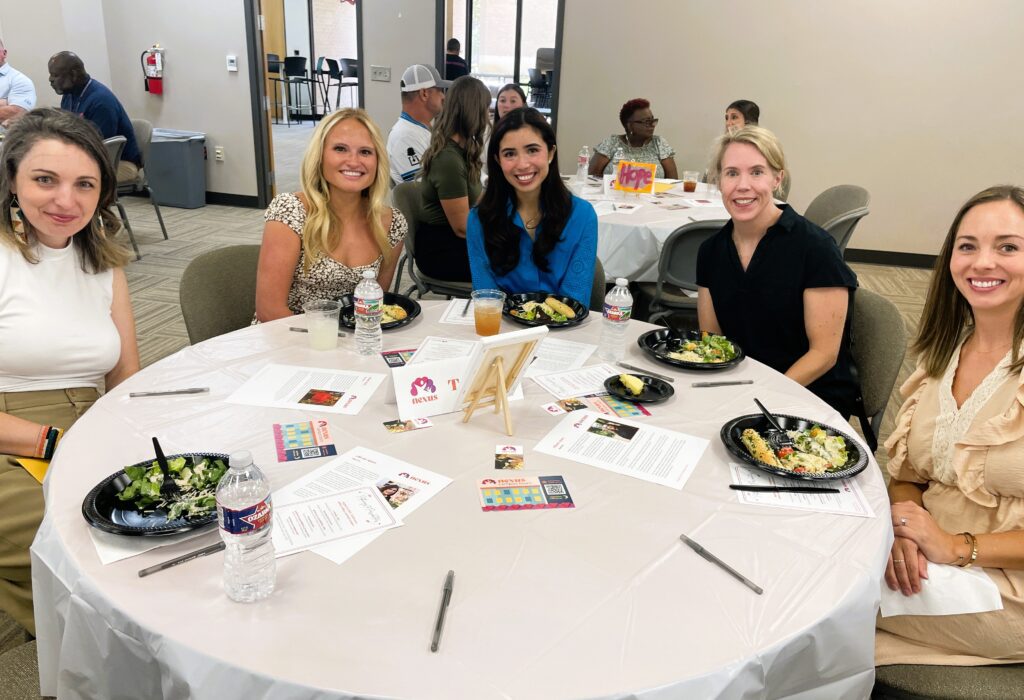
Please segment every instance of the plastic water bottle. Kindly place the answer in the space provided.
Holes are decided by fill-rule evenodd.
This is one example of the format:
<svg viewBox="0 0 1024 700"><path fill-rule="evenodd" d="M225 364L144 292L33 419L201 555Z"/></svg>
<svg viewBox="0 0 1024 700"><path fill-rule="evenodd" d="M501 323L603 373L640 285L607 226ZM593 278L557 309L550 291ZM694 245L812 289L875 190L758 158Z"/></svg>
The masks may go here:
<svg viewBox="0 0 1024 700"><path fill-rule="evenodd" d="M624 154L623 149L620 147L615 150L612 160L612 174L613 182L617 180L619 167L620 162L624 160ZM611 195L612 194L621 199L624 193L620 190L612 189Z"/></svg>
<svg viewBox="0 0 1024 700"><path fill-rule="evenodd" d="M381 321L383 309L383 291L376 279L376 273L372 270L365 270L361 281L354 290L355 324L355 336L357 352L361 355L372 355L379 354L382 349L382 338Z"/></svg>
<svg viewBox="0 0 1024 700"><path fill-rule="evenodd" d="M576 183L581 186L587 182L590 156L590 151L588 146L584 145L579 152L578 157L576 176Z"/></svg>
<svg viewBox="0 0 1024 700"><path fill-rule="evenodd" d="M625 348L625 340L628 323L631 317L633 299L628 287L628 279L620 277L616 279L616 286L607 293L604 303L602 330L598 352L598 357L606 361L617 362L623 359Z"/></svg>
<svg viewBox="0 0 1024 700"><path fill-rule="evenodd" d="M254 602L268 597L274 589L276 577L275 553L272 537L272 507L269 482L261 471L253 462L251 452L239 451L229 456L229 470L221 479L216 490L217 509L221 535L226 545L224 559L224 589L229 598L237 602Z"/></svg>

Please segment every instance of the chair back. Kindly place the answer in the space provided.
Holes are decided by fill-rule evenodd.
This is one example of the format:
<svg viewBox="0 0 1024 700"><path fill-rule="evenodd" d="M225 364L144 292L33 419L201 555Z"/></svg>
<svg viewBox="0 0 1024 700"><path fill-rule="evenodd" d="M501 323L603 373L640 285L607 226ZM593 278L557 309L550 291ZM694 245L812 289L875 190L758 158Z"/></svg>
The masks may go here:
<svg viewBox="0 0 1024 700"><path fill-rule="evenodd" d="M256 276L260 245L236 245L210 251L199 256L189 263L181 278L179 295L181 310L191 345L248 326L252 321L255 311Z"/></svg>
<svg viewBox="0 0 1024 700"><path fill-rule="evenodd" d="M824 229L832 235L841 251L844 251L859 220L869 213L870 196L867 190L855 185L839 185L830 188L821 193L810 203L804 215L808 220Z"/></svg>
<svg viewBox="0 0 1024 700"><path fill-rule="evenodd" d="M605 272L600 258L595 258L594 273L589 309L592 311L598 311L603 312L603 304L606 293L606 285Z"/></svg>
<svg viewBox="0 0 1024 700"><path fill-rule="evenodd" d="M306 70L307 58L302 56L285 56L284 67L285 76L289 78L302 78L306 77Z"/></svg>
<svg viewBox="0 0 1024 700"><path fill-rule="evenodd" d="M415 232L419 222L422 203L419 181L399 182L392 191L392 198L394 206L401 211L408 224L408 232L405 242L405 249L408 254L413 255L415 247Z"/></svg>
<svg viewBox="0 0 1024 700"><path fill-rule="evenodd" d="M272 74L279 75L281 68L281 62L278 54L268 53L267 55L267 70L268 74Z"/></svg>
<svg viewBox="0 0 1024 700"><path fill-rule="evenodd" d="M536 89L543 89L547 87L543 74L537 68L528 68L529 80L529 87Z"/></svg>
<svg viewBox="0 0 1024 700"><path fill-rule="evenodd" d="M143 161L143 168L148 162L148 158L152 137L153 128L152 123L147 120L141 119L131 119L132 124L137 144L141 153Z"/></svg>
<svg viewBox="0 0 1024 700"><path fill-rule="evenodd" d="M331 79L340 81L343 76L339 65L338 61L332 58L326 58L325 61L327 65L327 71Z"/></svg>
<svg viewBox="0 0 1024 700"><path fill-rule="evenodd" d="M554 48L538 48L536 52L536 58L535 63L536 69L542 73L554 70L554 57L555 52Z"/></svg>
<svg viewBox="0 0 1024 700"><path fill-rule="evenodd" d="M851 348L852 358L857 369L866 413L877 433L905 355L908 342L907 330L899 310L891 301L867 289L859 288L854 295L851 337Z"/></svg>
<svg viewBox="0 0 1024 700"><path fill-rule="evenodd" d="M345 58L341 58L340 61L342 77L347 78L359 78L359 64L357 59Z"/></svg>
<svg viewBox="0 0 1024 700"><path fill-rule="evenodd" d="M329 73L325 67L326 58L322 56L317 58L315 70L315 74L324 74Z"/></svg>
<svg viewBox="0 0 1024 700"><path fill-rule="evenodd" d="M697 254L702 243L722 229L722 221L699 221L686 224L676 229L664 243L659 261L659 266L656 298L661 296L663 284L670 284L691 291L697 291L696 276Z"/></svg>
<svg viewBox="0 0 1024 700"><path fill-rule="evenodd" d="M108 157L115 171L116 171L120 162L127 140L125 136L118 135L104 140L103 142L107 152Z"/></svg>

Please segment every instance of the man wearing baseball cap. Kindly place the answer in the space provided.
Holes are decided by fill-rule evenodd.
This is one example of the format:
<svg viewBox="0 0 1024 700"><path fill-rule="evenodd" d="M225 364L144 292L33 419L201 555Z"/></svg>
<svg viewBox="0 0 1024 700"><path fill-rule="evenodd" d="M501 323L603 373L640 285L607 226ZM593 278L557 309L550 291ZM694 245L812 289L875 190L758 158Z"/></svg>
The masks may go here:
<svg viewBox="0 0 1024 700"><path fill-rule="evenodd" d="M429 146L431 137L430 123L442 110L445 90L451 85L451 81L443 80L433 66L417 64L406 69L401 79L402 102L402 114L389 133L387 145L391 177L394 184L413 180L420 171L422 155Z"/></svg>

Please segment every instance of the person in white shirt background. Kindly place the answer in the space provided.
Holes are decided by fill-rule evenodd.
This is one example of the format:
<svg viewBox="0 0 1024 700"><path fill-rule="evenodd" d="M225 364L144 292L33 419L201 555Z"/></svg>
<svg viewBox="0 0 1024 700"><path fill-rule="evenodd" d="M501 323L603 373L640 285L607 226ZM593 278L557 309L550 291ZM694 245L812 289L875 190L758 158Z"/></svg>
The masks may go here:
<svg viewBox="0 0 1024 700"><path fill-rule="evenodd" d="M431 66L419 64L408 67L403 74L401 83L402 97L402 114L390 131L387 144L391 178L394 184L415 179L421 168L421 158L429 146L431 138L431 122L442 111L446 89L451 85L450 81L442 80L437 70Z"/></svg>
<svg viewBox="0 0 1024 700"><path fill-rule="evenodd" d="M26 76L12 67L7 61L7 51L1 37L0 40L0 126L7 127L16 119L35 107L36 101L36 94L33 82Z"/></svg>

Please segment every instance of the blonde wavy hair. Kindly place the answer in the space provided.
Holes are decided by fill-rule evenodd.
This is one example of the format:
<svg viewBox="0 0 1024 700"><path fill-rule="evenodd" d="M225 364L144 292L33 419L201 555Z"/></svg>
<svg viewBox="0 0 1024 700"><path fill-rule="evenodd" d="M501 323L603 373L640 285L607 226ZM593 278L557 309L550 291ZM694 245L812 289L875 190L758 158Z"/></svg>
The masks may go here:
<svg viewBox="0 0 1024 700"><path fill-rule="evenodd" d="M725 133L716 140L709 169L709 178L711 182L718 183L721 179L721 163L727 148L734 143L744 143L752 146L758 150L766 160L769 167L774 171L782 174L779 187L773 192L777 199L785 200L789 189L790 177L781 143L772 131L756 125L748 125L731 133Z"/></svg>
<svg viewBox="0 0 1024 700"><path fill-rule="evenodd" d="M11 208L15 198L13 191L18 170L25 156L41 140L54 140L78 148L84 152L97 164L100 175L98 205L88 225L72 237L72 244L80 251L82 268L87 272L98 273L114 268L122 267L130 260L127 250L112 238L121 228L121 220L110 210L116 200L116 172L98 132L89 122L69 112L51 108L37 108L20 117L8 131L4 142L0 180L0 242L16 249L31 264L37 263L29 236L15 234ZM26 234L33 234L32 221L24 220Z"/></svg>
<svg viewBox="0 0 1024 700"><path fill-rule="evenodd" d="M338 124L349 119L354 119L367 129L377 157L377 165L373 183L361 193L366 202L366 214L369 227L386 264L391 262L394 252L382 221L390 179L389 165L385 142L380 131L365 110L349 108L333 112L322 119L316 128L304 155L301 170L301 190L306 199L308 210L302 234L302 243L304 254L304 270L308 271L315 262L337 247L341 239L341 223L330 207L331 189L323 174L323 154L329 132Z"/></svg>

